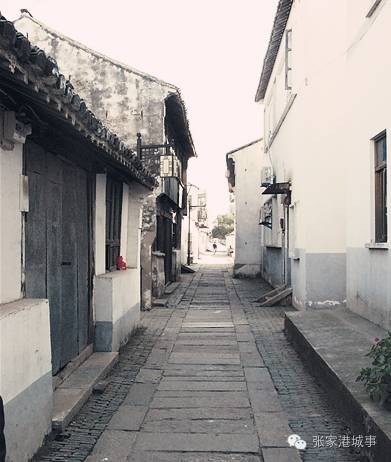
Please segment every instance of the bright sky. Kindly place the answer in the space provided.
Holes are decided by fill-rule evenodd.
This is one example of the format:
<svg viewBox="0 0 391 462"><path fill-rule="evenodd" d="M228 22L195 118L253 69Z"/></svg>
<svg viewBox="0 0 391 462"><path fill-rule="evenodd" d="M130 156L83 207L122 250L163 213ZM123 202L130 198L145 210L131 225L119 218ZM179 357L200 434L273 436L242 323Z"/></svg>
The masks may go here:
<svg viewBox="0 0 391 462"><path fill-rule="evenodd" d="M27 8L33 16L55 29L77 40L98 51L178 86L186 103L192 133L198 156L189 163L189 180L207 191L209 215L212 219L218 214L228 211L228 190L225 175L225 153L262 136L261 111L260 106L254 102L254 98L278 0L112 0L105 2L86 0L68 0L64 2L49 0L1 0L1 13L11 20L18 18L21 8Z"/></svg>

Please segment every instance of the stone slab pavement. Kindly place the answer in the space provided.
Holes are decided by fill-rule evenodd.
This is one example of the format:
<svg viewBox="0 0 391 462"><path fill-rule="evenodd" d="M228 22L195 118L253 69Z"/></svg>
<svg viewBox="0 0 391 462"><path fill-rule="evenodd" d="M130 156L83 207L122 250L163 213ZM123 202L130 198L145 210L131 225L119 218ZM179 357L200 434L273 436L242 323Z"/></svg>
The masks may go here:
<svg viewBox="0 0 391 462"><path fill-rule="evenodd" d="M297 450L288 447L287 438L292 432L280 403L270 375L257 349L254 338L242 307L228 292L226 268L201 267L192 283L193 295L190 300L178 309L184 310L184 316L172 316L137 377L122 405L114 415L86 462L171 461L191 461L294 462L302 460Z"/></svg>
<svg viewBox="0 0 391 462"><path fill-rule="evenodd" d="M169 298L167 305L144 314L140 331L120 353L119 362L110 377L107 389L101 395L93 395L68 428L45 446L37 460L41 462L196 462L335 462L356 462L364 460L344 448L333 451L329 448L308 448L300 452L288 446L287 439L293 432L304 436L309 447L313 434L343 432L343 423L324 399L321 390L309 374L289 343L284 341L283 324L284 311L279 307L267 310L259 309L252 301L270 288L261 281L232 280L227 266L200 266L195 274L186 276L178 288Z"/></svg>

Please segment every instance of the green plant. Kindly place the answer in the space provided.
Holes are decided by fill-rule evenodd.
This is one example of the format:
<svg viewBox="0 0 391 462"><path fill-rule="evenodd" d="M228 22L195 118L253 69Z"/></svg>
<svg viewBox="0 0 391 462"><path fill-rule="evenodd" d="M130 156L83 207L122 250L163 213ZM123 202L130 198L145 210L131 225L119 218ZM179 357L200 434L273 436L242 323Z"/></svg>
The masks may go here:
<svg viewBox="0 0 391 462"><path fill-rule="evenodd" d="M387 409L391 410L391 332L388 332L388 336L379 341L378 337L374 339L375 342L366 356L370 357L372 360L372 366L361 369L360 373L356 380L364 382L366 390L374 401L378 401Z"/></svg>

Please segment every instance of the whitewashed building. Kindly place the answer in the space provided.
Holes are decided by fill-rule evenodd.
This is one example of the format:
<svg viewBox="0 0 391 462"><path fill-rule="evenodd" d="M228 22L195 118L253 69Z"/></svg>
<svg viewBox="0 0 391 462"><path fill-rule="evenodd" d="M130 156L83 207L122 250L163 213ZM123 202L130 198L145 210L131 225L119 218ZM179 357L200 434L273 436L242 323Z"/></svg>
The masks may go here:
<svg viewBox="0 0 391 462"><path fill-rule="evenodd" d="M391 327L390 259L388 250L390 233L387 213L390 197L387 192L389 177L387 166L387 137L390 117L388 80L391 74L391 65L388 59L381 58L379 43L388 43L390 37L391 3L387 0L325 0L314 2L307 0L280 0L255 100L264 104L265 153L270 157L272 168L271 182L265 191L264 213L272 224L271 237L275 250L264 256L267 279L276 285L286 282L292 286L294 306L301 309L345 306L387 329ZM284 268L285 281L272 268Z"/></svg>
<svg viewBox="0 0 391 462"><path fill-rule="evenodd" d="M25 462L31 458L52 428L54 391L60 390L62 379L58 373L67 369L70 363L79 364L90 356L111 357L125 343L138 323L140 315L140 243L142 202L155 186L155 179L142 165L136 154L92 113L73 87L60 72L56 62L17 31L12 23L0 16L0 366L0 394L3 398L5 411L5 431L8 461ZM75 390L74 398L81 396L82 390Z"/></svg>
<svg viewBox="0 0 391 462"><path fill-rule="evenodd" d="M260 215L261 176L263 156L263 139L260 139L226 153L227 173L229 191L234 194L234 204L235 208L234 213L235 220L234 225L235 242L234 249L234 275L238 277L255 277L260 275L261 271L261 257L262 259Z"/></svg>

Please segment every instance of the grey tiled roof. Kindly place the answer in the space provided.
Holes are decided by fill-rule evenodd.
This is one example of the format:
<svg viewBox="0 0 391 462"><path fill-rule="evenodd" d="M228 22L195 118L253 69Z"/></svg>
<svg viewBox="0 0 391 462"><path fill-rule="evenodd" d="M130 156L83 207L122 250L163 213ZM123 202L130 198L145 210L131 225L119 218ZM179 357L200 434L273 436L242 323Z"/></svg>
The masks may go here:
<svg viewBox="0 0 391 462"><path fill-rule="evenodd" d="M16 30L12 22L0 15L0 67L5 70L21 83L34 89L37 95L46 100L47 104L56 103L51 105L66 120L83 136L90 142L110 156L117 164L129 172L130 176L140 183L150 188L156 186L156 181L149 171L145 168L135 152L126 145L116 134L111 131L90 111L82 98L78 95L73 86L61 73L55 60L38 47L32 45L26 36Z"/></svg>
<svg viewBox="0 0 391 462"><path fill-rule="evenodd" d="M279 0L277 9L267 51L264 59L262 72L255 98L257 102L264 99L267 88L273 69L281 42L284 33L291 9L294 0Z"/></svg>

